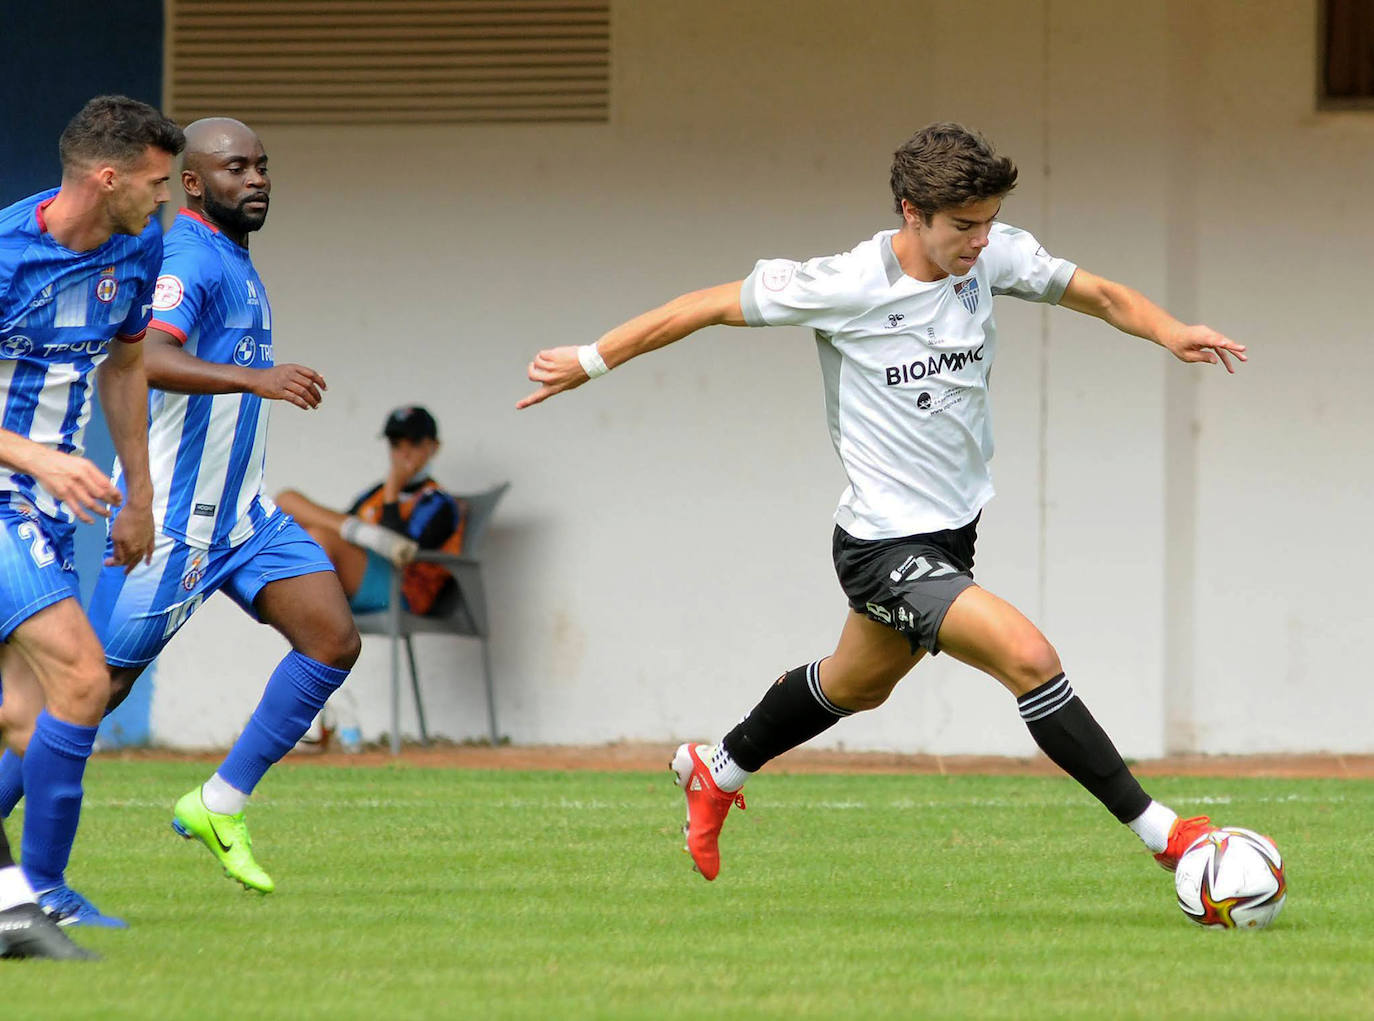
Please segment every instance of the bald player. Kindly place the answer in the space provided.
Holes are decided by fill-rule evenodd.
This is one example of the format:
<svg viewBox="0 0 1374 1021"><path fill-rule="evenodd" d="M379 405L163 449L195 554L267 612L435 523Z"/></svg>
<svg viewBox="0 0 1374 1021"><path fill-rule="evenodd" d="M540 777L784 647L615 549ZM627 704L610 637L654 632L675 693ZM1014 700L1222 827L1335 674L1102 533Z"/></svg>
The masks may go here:
<svg viewBox="0 0 1374 1021"><path fill-rule="evenodd" d="M120 703L141 673L206 598L220 589L257 620L278 630L292 646L268 679L260 702L225 760L208 780L176 801L171 825L183 838L200 840L242 886L268 894L275 885L253 856L243 810L265 771L295 745L356 661L361 643L342 587L326 554L292 518L278 509L262 490L269 401L282 401L308 411L319 406L326 386L321 374L300 364L275 364L268 295L249 257L249 237L266 223L271 189L267 156L258 135L237 120L210 117L188 125L181 181L188 200L168 232L144 349L149 385L149 443L157 537L150 563L131 571L109 568L98 579L89 614L110 664L114 693L109 708ZM0 812L15 794L12 776L0 770ZM114 483L124 492L125 467L116 461Z"/></svg>

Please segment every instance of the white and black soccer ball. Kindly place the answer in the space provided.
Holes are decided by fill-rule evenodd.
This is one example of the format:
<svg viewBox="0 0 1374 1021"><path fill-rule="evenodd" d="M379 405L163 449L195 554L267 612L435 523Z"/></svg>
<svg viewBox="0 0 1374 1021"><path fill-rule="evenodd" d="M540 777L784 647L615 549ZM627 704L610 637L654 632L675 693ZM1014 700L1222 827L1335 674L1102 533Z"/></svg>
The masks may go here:
<svg viewBox="0 0 1374 1021"><path fill-rule="evenodd" d="M1180 858L1175 874L1175 883L1179 907L1190 920L1199 926L1232 929L1258 929L1269 925L1280 912L1286 900L1286 881L1282 856L1271 839L1253 831L1238 827L1223 827L1194 841Z"/></svg>

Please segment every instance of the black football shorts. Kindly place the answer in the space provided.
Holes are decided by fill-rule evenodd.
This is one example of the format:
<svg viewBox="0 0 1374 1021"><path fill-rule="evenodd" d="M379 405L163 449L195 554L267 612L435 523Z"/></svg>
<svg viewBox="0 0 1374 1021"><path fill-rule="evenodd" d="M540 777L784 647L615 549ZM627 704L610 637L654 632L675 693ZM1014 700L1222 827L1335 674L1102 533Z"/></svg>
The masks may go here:
<svg viewBox="0 0 1374 1021"><path fill-rule="evenodd" d="M914 653L921 647L938 654L938 631L950 606L958 595L974 583L972 575L978 518L960 528L890 539L858 540L836 526L831 550L837 576L852 608L906 636Z"/></svg>

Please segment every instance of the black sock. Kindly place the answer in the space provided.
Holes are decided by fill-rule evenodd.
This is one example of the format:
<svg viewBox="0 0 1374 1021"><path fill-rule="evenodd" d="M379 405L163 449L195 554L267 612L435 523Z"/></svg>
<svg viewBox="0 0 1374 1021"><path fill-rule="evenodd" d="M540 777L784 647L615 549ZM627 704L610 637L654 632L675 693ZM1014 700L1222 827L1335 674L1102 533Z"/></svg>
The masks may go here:
<svg viewBox="0 0 1374 1021"><path fill-rule="evenodd" d="M772 685L758 704L721 742L739 767L752 772L756 771L768 761L818 735L852 712L841 708L829 701L820 689L819 661L787 672Z"/></svg>
<svg viewBox="0 0 1374 1021"><path fill-rule="evenodd" d="M1037 744L1046 755L1098 799L1122 824L1134 820L1147 808L1151 800L1132 775L1109 738L1070 687L1063 673L1017 699L1020 714Z"/></svg>

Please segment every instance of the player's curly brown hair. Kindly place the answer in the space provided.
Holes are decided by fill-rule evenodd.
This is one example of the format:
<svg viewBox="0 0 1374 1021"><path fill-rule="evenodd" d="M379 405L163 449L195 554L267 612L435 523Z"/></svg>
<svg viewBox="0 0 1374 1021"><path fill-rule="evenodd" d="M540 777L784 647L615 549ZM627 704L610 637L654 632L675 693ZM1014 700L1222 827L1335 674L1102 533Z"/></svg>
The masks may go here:
<svg viewBox="0 0 1374 1021"><path fill-rule="evenodd" d="M895 210L901 214L903 198L918 210L928 225L936 212L984 199L1009 193L1015 187L1018 171L1011 159L997 154L989 141L980 134L954 122L936 122L923 128L895 151L891 171L891 184Z"/></svg>
<svg viewBox="0 0 1374 1021"><path fill-rule="evenodd" d="M128 166L136 164L150 146L174 155L181 153L185 143L184 134L178 125L148 104L121 95L102 95L92 99L73 117L60 136L59 151L64 171L99 163Z"/></svg>

